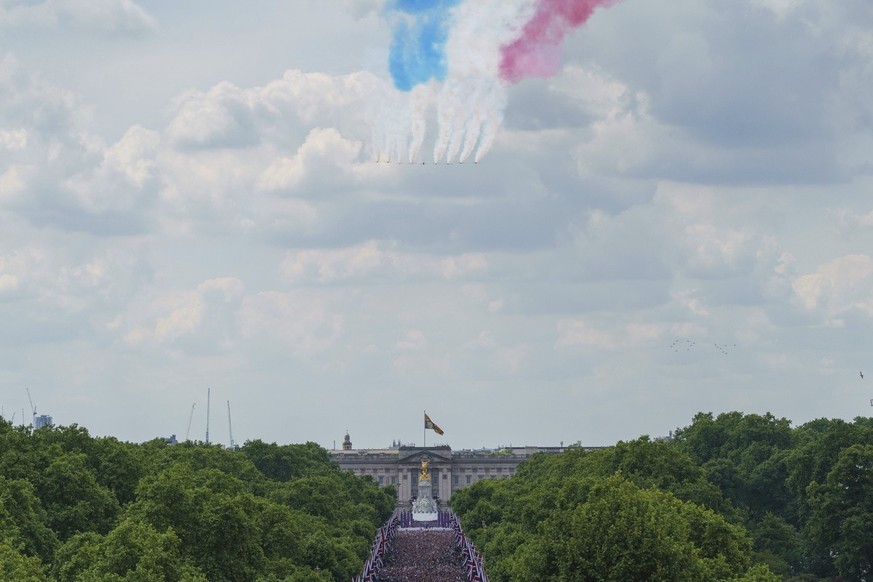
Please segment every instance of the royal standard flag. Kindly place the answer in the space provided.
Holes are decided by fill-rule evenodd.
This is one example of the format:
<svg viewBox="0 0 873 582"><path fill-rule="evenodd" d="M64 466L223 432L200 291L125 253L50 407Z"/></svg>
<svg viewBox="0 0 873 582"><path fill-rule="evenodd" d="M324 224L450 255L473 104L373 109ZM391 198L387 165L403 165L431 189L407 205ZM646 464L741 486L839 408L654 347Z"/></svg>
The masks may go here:
<svg viewBox="0 0 873 582"><path fill-rule="evenodd" d="M424 419L424 429L431 429L439 435L443 435L444 431L430 419L430 418L425 412Z"/></svg>

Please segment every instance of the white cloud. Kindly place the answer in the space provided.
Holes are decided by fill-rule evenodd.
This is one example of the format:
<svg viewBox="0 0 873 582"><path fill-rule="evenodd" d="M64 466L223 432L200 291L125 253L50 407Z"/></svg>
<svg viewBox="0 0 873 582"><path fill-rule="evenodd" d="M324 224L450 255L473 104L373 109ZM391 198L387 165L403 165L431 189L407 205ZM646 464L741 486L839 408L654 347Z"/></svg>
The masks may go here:
<svg viewBox="0 0 873 582"><path fill-rule="evenodd" d="M62 143L75 141L80 124L84 121L84 117L80 111L75 97L70 91L63 89L29 68L13 55L4 53L0 59L0 90L5 95L0 105L0 112L3 116L8 127L16 129L6 129L4 141L11 150L25 153L52 140Z"/></svg>
<svg viewBox="0 0 873 582"><path fill-rule="evenodd" d="M199 285L197 289L200 294L206 294L214 292L220 294L225 302L228 303L239 299L244 295L245 287L243 281L234 277L223 277L205 281Z"/></svg>
<svg viewBox="0 0 873 582"><path fill-rule="evenodd" d="M501 348L497 350L495 356L497 365L495 366L498 370L505 371L507 370L514 373L522 369L527 362L530 352L530 347L523 345L519 346Z"/></svg>
<svg viewBox="0 0 873 582"><path fill-rule="evenodd" d="M14 275L7 273L0 273L0 295L8 291L14 290L18 288L19 284L19 279Z"/></svg>
<svg viewBox="0 0 873 582"><path fill-rule="evenodd" d="M285 281L293 283L309 280L324 283L370 275L386 268L386 264L392 263L395 256L394 252L382 250L376 241L368 241L355 247L337 250L316 250L288 251L280 269Z"/></svg>
<svg viewBox="0 0 873 582"><path fill-rule="evenodd" d="M110 329L122 331L125 344L132 346L144 343L171 345L183 338L195 338L203 348L215 346L229 347L233 343L226 337L236 333L219 322L226 318L226 313L234 313L243 299L244 285L241 280L230 277L205 280L195 288L162 293L151 290L130 306L120 320L114 319L107 324ZM205 325L214 321L218 328L210 327L209 337L202 333Z"/></svg>
<svg viewBox="0 0 873 582"><path fill-rule="evenodd" d="M251 122L252 111L259 103L256 92L243 90L228 82L222 82L212 88L206 93L190 91L178 97L176 114L168 126L167 133L171 143L181 147L190 146L218 147L250 145L259 139Z"/></svg>
<svg viewBox="0 0 873 582"><path fill-rule="evenodd" d="M691 254L691 267L708 271L728 269L732 271L736 269L739 263L743 258L753 256L759 247L760 241L754 239L759 235L728 228L721 228L712 224L695 224L685 227L685 245Z"/></svg>
<svg viewBox="0 0 873 582"><path fill-rule="evenodd" d="M232 147L249 146L264 140L284 142L287 136L283 135L299 121L311 126L334 127L345 134L350 130L361 137L366 127L365 106L381 82L367 72L339 76L288 70L281 79L273 81L262 87L242 89L228 82L219 83L206 92L188 91L176 99L174 116L167 129L170 142L180 147Z"/></svg>
<svg viewBox="0 0 873 582"><path fill-rule="evenodd" d="M459 295L465 299L477 305L484 306L486 312L490 314L497 314L505 307L505 298L491 295L495 292L486 285L482 284L467 283L462 285L459 291Z"/></svg>
<svg viewBox="0 0 873 582"><path fill-rule="evenodd" d="M614 326L602 327L584 319L565 319L557 322L558 337L555 346L560 349L566 348L583 347L611 351L628 348L649 343L662 337L672 329L668 324L646 323L632 323Z"/></svg>
<svg viewBox="0 0 873 582"><path fill-rule="evenodd" d="M373 14L381 13L387 0L340 0L340 1L348 12L352 13L357 18L361 18Z"/></svg>
<svg viewBox="0 0 873 582"><path fill-rule="evenodd" d="M160 343L172 342L180 336L193 333L200 325L203 319L204 311L203 299L197 292L189 291L168 298L160 305L159 309L167 314L158 318L154 325L153 336L156 341Z"/></svg>
<svg viewBox="0 0 873 582"><path fill-rule="evenodd" d="M829 209L830 214L835 217L842 231L851 232L860 229L866 229L873 228L873 211L869 212L856 212L847 208Z"/></svg>
<svg viewBox="0 0 873 582"><path fill-rule="evenodd" d="M649 206L634 206L626 209L616 216L612 216L601 210L590 211L583 226L570 226L569 232L578 263L574 266L587 281L617 279L643 279L650 280L664 278L668 275L673 234L665 228L662 217Z"/></svg>
<svg viewBox="0 0 873 582"><path fill-rule="evenodd" d="M550 81L549 85L552 90L571 99L587 113L597 120L615 120L625 115L631 100L629 93L629 87L615 79L607 76L602 70L571 64L564 68L561 74Z"/></svg>
<svg viewBox="0 0 873 582"><path fill-rule="evenodd" d="M103 151L103 159L97 167L68 179L66 186L75 194L83 207L89 210L99 212L110 210L135 211L151 205L144 199L155 196L159 185L159 173L156 159L160 137L156 132L147 130L139 126L132 126L119 141Z"/></svg>
<svg viewBox="0 0 873 582"><path fill-rule="evenodd" d="M25 190L27 180L25 170L18 166L10 166L7 170L0 174L0 204L11 201L19 197Z"/></svg>
<svg viewBox="0 0 873 582"><path fill-rule="evenodd" d="M22 2L15 0L5 0L0 3L0 28L56 28L71 25L78 28L110 33L140 33L155 30L156 20L132 0L45 0L41 2Z"/></svg>
<svg viewBox="0 0 873 582"><path fill-rule="evenodd" d="M442 276L446 279L452 279L463 278L475 273L482 273L488 270L488 261L484 255L477 253L469 253L458 256L444 258L440 262L440 269Z"/></svg>
<svg viewBox="0 0 873 582"><path fill-rule="evenodd" d="M763 276L770 276L778 256L772 235L757 227L761 213L770 207L765 198L757 199L749 194L737 195L731 191L691 184L660 183L655 200L657 205L665 210L665 232L671 233L684 260L681 268L696 277L727 277L742 273L747 274L757 271Z"/></svg>
<svg viewBox="0 0 873 582"><path fill-rule="evenodd" d="M695 315L703 317L709 316L712 312L707 307L705 303L705 299L699 296L699 293L695 290L676 291L673 295L673 300Z"/></svg>
<svg viewBox="0 0 873 582"><path fill-rule="evenodd" d="M467 342L463 345L464 349L476 350L493 348L497 345L493 332L485 330L479 333L477 337Z"/></svg>
<svg viewBox="0 0 873 582"><path fill-rule="evenodd" d="M855 254L836 258L820 266L815 272L797 277L794 281L793 288L798 298L805 309L819 313L828 322L838 325L855 310L873 318L873 258L867 255Z"/></svg>
<svg viewBox="0 0 873 582"><path fill-rule="evenodd" d="M0 129L0 146L11 151L23 150L27 145L28 132L24 129L12 130L8 130Z"/></svg>
<svg viewBox="0 0 873 582"><path fill-rule="evenodd" d="M449 280L468 277L487 271L488 261L482 254L467 254L442 258L421 254L404 253L394 250L393 244L370 240L353 247L334 250L311 250L289 251L280 267L283 278L290 283L331 283L340 281L387 280L400 280L414 278L439 278Z"/></svg>
<svg viewBox="0 0 873 582"><path fill-rule="evenodd" d="M808 0L750 0L751 4L759 6L772 11L775 15L781 19L783 19L799 7L808 2Z"/></svg>
<svg viewBox="0 0 873 582"><path fill-rule="evenodd" d="M0 255L0 274L6 282L4 297L10 310L6 314L8 320L47 321L46 333L69 333L67 326L75 329L75 336L89 337L109 319L115 316L121 305L128 301L133 291L141 286L144 276L140 271L143 267L138 245L119 242L117 248L79 248L84 245L68 245L64 248L47 245L24 245Z"/></svg>
<svg viewBox="0 0 873 582"><path fill-rule="evenodd" d="M802 6L809 3L809 0L749 0L750 4L769 10L781 20L784 19L793 12Z"/></svg>
<svg viewBox="0 0 873 582"><path fill-rule="evenodd" d="M171 343L184 335L193 334L202 323L205 307L202 296L195 291L184 291L171 294L158 298L156 302L148 306L149 312L145 314L144 321L139 325L128 330L124 335L124 341L129 345L136 345L144 342Z"/></svg>
<svg viewBox="0 0 873 582"><path fill-rule="evenodd" d="M4 291L12 291L28 284L29 280L38 280L49 273L50 269L44 268L46 258L42 251L32 247L28 248L23 248L7 251L0 255L0 274L4 279Z"/></svg>
<svg viewBox="0 0 873 582"><path fill-rule="evenodd" d="M332 128L326 129L318 128L311 131L293 157L277 159L265 170L258 182L259 188L268 191L279 191L296 192L308 186L310 191L323 188L325 183L336 184L352 179L351 166L357 159L361 151L361 144L343 138L338 131Z"/></svg>
<svg viewBox="0 0 873 582"><path fill-rule="evenodd" d="M659 149L665 147L674 152L681 147L674 135L656 121L649 112L649 97L641 91L632 96L632 89L609 81L599 81L600 85L609 83L610 90L599 91L601 98L593 111L599 114L591 125L590 136L575 147L579 172L585 176L602 174L635 175L647 172L656 161Z"/></svg>
<svg viewBox="0 0 873 582"><path fill-rule="evenodd" d="M271 291L259 293L246 297L243 301L239 316L239 322L244 338L255 341L278 342L282 346L296 356L305 357L320 353L332 348L343 334L345 317L331 308L328 301L322 297L299 293L285 293Z"/></svg>
<svg viewBox="0 0 873 582"><path fill-rule="evenodd" d="M424 349L428 346L428 341L424 333L419 330L411 330L405 333L404 338L396 342L394 346L395 350L402 351L420 351Z"/></svg>

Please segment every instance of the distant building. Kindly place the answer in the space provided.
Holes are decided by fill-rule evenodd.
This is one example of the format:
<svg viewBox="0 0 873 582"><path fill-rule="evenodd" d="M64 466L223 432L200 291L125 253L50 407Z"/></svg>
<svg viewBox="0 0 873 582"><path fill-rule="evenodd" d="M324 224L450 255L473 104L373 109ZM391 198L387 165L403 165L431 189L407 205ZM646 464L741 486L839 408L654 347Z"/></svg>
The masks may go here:
<svg viewBox="0 0 873 582"><path fill-rule="evenodd" d="M34 423L33 421L34 430L39 429L45 427L51 427L53 424L53 418L49 415L34 415Z"/></svg>
<svg viewBox="0 0 873 582"><path fill-rule="evenodd" d="M554 453L563 453L564 447L513 447L497 449L467 450L454 451L447 445L428 447L419 447L396 444L387 449L352 449L350 437L346 434L342 450L329 451L334 461L342 468L358 475L369 475L381 486L394 485L397 489L399 506L408 506L418 495L418 478L422 459L428 460L434 499L443 503L450 499L453 491L469 486L483 479L504 479L513 476L520 464L537 452Z"/></svg>

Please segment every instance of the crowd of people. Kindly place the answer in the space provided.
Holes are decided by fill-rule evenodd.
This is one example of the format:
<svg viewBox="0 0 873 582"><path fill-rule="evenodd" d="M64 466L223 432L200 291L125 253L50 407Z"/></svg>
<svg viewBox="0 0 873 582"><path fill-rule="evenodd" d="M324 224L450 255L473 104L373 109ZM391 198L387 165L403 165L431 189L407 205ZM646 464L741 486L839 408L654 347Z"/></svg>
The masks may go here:
<svg viewBox="0 0 873 582"><path fill-rule="evenodd" d="M467 582L465 567L460 551L456 547L456 540L454 531L439 529L398 530L376 580L380 582Z"/></svg>

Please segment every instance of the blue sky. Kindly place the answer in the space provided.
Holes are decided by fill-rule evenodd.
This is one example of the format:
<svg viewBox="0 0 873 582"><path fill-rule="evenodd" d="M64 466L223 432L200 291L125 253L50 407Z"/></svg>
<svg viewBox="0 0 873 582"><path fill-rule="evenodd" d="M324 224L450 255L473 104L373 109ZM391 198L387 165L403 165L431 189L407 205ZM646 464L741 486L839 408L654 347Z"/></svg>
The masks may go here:
<svg viewBox="0 0 873 582"><path fill-rule="evenodd" d="M487 78L488 46L476 44L489 12L527 2L464 1L446 47L450 60L447 83L398 96L387 71L392 29L378 0L137 2L130 0L0 1L0 400L5 417L29 415L28 387L40 413L130 441L186 433L191 403L197 403L190 436L203 438L207 388L212 388L212 439L226 442L226 400L231 402L235 440L314 441L329 447L349 430L356 447L420 441L423 409L446 431L427 440L459 448L502 445L604 444L686 426L697 411L773 412L798 424L814 418L867 416L873 394L873 104L873 6L866 0L625 1L596 14L564 44L560 74L501 88ZM472 124L502 118L492 147L478 164L376 164L375 134L403 146L421 119L429 123L420 159L428 159L441 107L457 106ZM472 89L463 99L450 101L447 88Z"/></svg>

